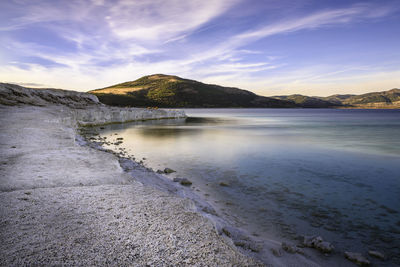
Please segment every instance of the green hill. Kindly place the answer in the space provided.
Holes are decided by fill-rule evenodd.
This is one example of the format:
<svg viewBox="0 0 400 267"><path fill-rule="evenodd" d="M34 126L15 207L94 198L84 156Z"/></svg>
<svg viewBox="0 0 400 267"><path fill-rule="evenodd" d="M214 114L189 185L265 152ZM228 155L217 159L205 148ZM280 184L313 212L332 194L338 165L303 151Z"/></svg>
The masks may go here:
<svg viewBox="0 0 400 267"><path fill-rule="evenodd" d="M392 89L392 90L380 92L376 92L359 95L353 96L345 99L341 102L346 105L350 105L356 107L395 107L400 108L400 89Z"/></svg>
<svg viewBox="0 0 400 267"><path fill-rule="evenodd" d="M400 89L391 89L393 90L378 92L368 93L360 95L354 95L350 94L340 95L339 94L326 97L319 97L315 96L311 97L297 94L285 96L274 96L274 98L291 101L297 105L301 107L308 108L386 108L400 108Z"/></svg>
<svg viewBox="0 0 400 267"><path fill-rule="evenodd" d="M122 106L151 107L162 107L211 108L244 107L242 108L260 107L264 108L297 107L292 101L283 100L267 97L259 96L249 91L234 88L202 83L197 81L191 80L169 75L157 74L143 77L137 80L123 83L100 89L88 91L97 96L101 102L109 105Z"/></svg>
<svg viewBox="0 0 400 267"><path fill-rule="evenodd" d="M175 76L158 74L143 77L134 81L127 82L96 90L89 91L89 93L96 95L102 103L117 106L154 107L215 108L227 108L231 107L236 108L289 108L293 107L312 108L400 108L400 89L393 89L388 91L376 92L359 95L345 94L340 96L339 94L326 97L310 96L306 96L298 94L267 97L257 95L249 91L231 87L225 87L212 84L206 84L193 80L185 79Z"/></svg>
<svg viewBox="0 0 400 267"><path fill-rule="evenodd" d="M337 102L321 99L323 98L306 96L298 94L293 94L295 95L279 96L275 96L273 97L279 99L284 100L291 101L298 105L299 106L305 108L328 108L333 107L342 106L342 102Z"/></svg>

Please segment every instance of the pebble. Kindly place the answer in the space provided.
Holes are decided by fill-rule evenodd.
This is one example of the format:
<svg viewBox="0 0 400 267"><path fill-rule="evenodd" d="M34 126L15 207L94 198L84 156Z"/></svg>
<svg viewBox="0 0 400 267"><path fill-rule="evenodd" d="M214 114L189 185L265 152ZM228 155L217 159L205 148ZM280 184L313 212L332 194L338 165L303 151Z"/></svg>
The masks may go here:
<svg viewBox="0 0 400 267"><path fill-rule="evenodd" d="M283 251L279 248L271 248L271 251L273 255L277 257L281 257L283 253Z"/></svg>
<svg viewBox="0 0 400 267"><path fill-rule="evenodd" d="M179 182L181 185L188 186L192 185L192 182L189 180L185 178L174 178L173 181L175 182Z"/></svg>
<svg viewBox="0 0 400 267"><path fill-rule="evenodd" d="M289 253L293 254L297 253L302 254L304 254L304 251L300 248L297 247L293 245L291 245L285 242L282 242L281 247L282 245L282 249Z"/></svg>
<svg viewBox="0 0 400 267"><path fill-rule="evenodd" d="M311 236L305 236L303 242L303 244L304 246L314 248L324 253L329 253L333 251L334 247L328 242L323 240L323 238L319 236L315 237Z"/></svg>
<svg viewBox="0 0 400 267"><path fill-rule="evenodd" d="M349 260L356 263L357 264L361 266L368 266L370 265L370 261L367 260L361 253L349 252L345 252L345 257Z"/></svg>
<svg viewBox="0 0 400 267"><path fill-rule="evenodd" d="M378 251L369 250L368 253L370 256L383 260L385 259L385 255L382 253Z"/></svg>
<svg viewBox="0 0 400 267"><path fill-rule="evenodd" d="M164 173L168 174L170 173L177 172L174 170L169 168L165 168L164 171Z"/></svg>

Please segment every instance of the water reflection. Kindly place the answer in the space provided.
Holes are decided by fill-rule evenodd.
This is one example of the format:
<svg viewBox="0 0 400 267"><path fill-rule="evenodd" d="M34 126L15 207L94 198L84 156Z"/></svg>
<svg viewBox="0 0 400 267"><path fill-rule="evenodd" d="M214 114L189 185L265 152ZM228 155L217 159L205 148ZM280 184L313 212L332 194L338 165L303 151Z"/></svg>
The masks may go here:
<svg viewBox="0 0 400 267"><path fill-rule="evenodd" d="M293 238L300 234L321 234L341 249L367 249L366 244L374 244L375 248L383 250L389 255L400 255L400 156L400 112L365 111L303 110L189 110L190 118L178 120L161 120L108 126L101 130L111 141L119 137L124 138L123 146L131 150L137 158L147 157L149 166L155 169L169 167L178 171L176 175L189 178L202 193L237 224L244 225L262 235ZM228 183L229 187L220 187L221 182Z"/></svg>

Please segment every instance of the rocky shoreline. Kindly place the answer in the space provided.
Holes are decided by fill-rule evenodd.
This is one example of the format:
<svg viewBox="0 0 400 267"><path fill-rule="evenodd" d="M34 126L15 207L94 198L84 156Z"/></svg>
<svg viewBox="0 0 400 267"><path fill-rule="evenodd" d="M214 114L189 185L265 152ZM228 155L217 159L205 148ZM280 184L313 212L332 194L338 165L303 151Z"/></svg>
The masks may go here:
<svg viewBox="0 0 400 267"><path fill-rule="evenodd" d="M120 147L124 140L116 134L111 135L116 137L112 140L102 136L98 131L106 128L99 126L95 127L83 128L81 134L80 143L101 151L105 151L118 157L121 167L136 180L144 184L178 196L189 199L193 202L195 210L212 221L218 234L244 254L256 259L267 265L274 263L270 266L354 266L353 262L356 264L365 266L370 265L370 261L360 253L348 252L342 254L334 249L333 245L319 236L304 236L300 242L289 242L258 238L243 229L235 227L217 213L213 206L191 188L192 182L185 178L178 178L170 179L167 175L175 171L167 167L163 170L154 170L145 166L143 160L135 158L133 154L129 154L125 149ZM118 146L119 150L111 150L103 146L113 144ZM220 186L229 186L229 184L221 183Z"/></svg>
<svg viewBox="0 0 400 267"><path fill-rule="evenodd" d="M43 92L38 96L35 91L16 86L1 84L0 89L2 96L0 108L1 118L0 151L1 155L0 182L0 238L0 266L57 265L91 266L95 265L132 266L190 266L194 265L211 266L262 266L259 262L241 253L216 232L213 223L196 211L192 201L152 187L135 180L123 170L115 156L77 143L76 132L78 125L101 121L112 122L98 114L106 114L108 107L97 104L93 100L85 101L86 108L78 107L81 103L79 97L65 103L57 104L56 95L63 97L59 91L50 91L51 97ZM137 120L169 117L182 117L183 112L140 109L130 109ZM111 118L119 117L113 108ZM43 95L54 102L43 101ZM70 93L75 96L80 93Z"/></svg>
<svg viewBox="0 0 400 267"><path fill-rule="evenodd" d="M258 240L250 237L245 232L230 226L218 216L212 206L200 198L188 188L168 180L125 155L105 151L100 145L101 139L86 140L78 131L84 126L152 119L185 118L183 111L170 110L126 109L108 107L99 103L96 97L82 93L52 89L38 90L0 83L0 106L1 118L0 151L1 155L0 174L0 200L2 204L0 210L0 266L36 265L78 265L197 266L353 266L350 262L338 255L328 257L309 247L331 249L323 240L312 238L304 248L271 240ZM359 255L348 254L348 258L355 258Z"/></svg>

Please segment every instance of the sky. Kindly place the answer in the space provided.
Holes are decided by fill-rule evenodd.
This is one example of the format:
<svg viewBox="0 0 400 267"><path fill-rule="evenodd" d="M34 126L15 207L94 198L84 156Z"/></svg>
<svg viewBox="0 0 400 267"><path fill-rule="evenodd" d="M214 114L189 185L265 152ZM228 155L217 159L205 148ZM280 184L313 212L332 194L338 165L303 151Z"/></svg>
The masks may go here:
<svg viewBox="0 0 400 267"><path fill-rule="evenodd" d="M204 82L245 89L267 96L297 93L324 96L340 93L361 93L400 88L400 0L353 1L349 0L135 0L0 0L0 82L16 83L28 87L49 87L86 91L136 79L146 75L159 73L175 75Z"/></svg>

